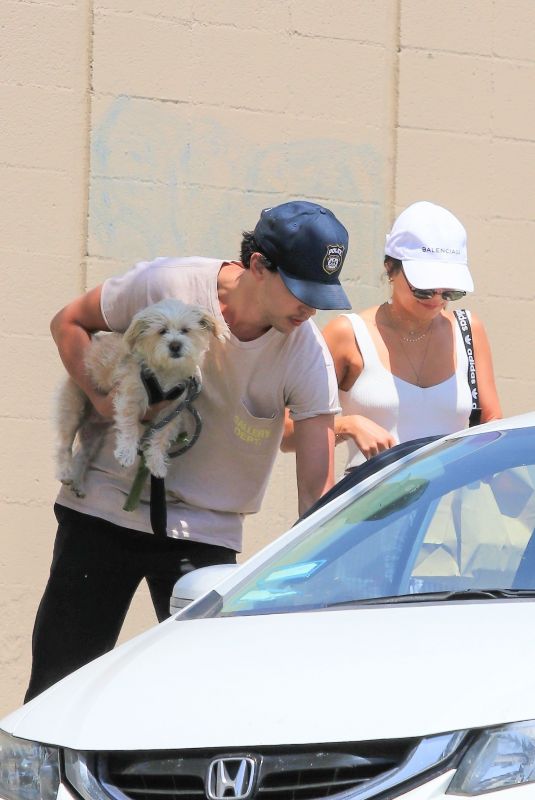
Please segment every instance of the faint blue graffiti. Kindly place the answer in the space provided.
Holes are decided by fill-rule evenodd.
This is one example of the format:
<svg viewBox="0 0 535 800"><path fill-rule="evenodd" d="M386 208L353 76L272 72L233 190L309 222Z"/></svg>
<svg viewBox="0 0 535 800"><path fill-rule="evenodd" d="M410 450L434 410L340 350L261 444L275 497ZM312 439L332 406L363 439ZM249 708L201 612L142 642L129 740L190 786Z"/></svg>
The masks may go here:
<svg viewBox="0 0 535 800"><path fill-rule="evenodd" d="M303 197L327 204L349 228L352 263L358 264L354 280L374 284L379 273L377 255L381 250L385 227L384 204L384 161L372 141L351 142L306 136L289 141L282 132L266 131L266 122L261 114L256 115L256 129L249 123L246 131L223 122L231 117L228 112L220 119L217 110L199 111L188 105L119 96L109 103L97 119L92 140L89 224L89 255L125 262L169 254L237 256L241 228L254 225L260 208L294 197Z"/></svg>

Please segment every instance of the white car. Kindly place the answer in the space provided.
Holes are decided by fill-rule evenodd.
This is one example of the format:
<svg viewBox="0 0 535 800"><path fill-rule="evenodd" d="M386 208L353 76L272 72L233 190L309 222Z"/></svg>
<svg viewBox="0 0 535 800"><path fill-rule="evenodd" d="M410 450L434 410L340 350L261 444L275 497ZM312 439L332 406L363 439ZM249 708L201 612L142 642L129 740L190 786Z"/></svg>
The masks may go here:
<svg viewBox="0 0 535 800"><path fill-rule="evenodd" d="M0 797L6 800L308 800L313 798L435 800L468 797L519 800L535 796L535 413L482 426L425 445L335 496L242 566L229 570L216 588L209 588L215 572L199 570L176 584L174 602L179 605L207 579L207 592L176 615L72 674L0 722Z"/></svg>

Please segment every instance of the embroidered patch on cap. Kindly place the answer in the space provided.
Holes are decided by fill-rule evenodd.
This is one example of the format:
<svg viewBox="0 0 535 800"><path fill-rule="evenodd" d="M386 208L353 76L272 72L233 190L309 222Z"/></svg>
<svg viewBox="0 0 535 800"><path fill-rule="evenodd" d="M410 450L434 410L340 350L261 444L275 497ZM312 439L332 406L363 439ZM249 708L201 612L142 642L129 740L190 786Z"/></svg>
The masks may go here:
<svg viewBox="0 0 535 800"><path fill-rule="evenodd" d="M323 270L330 275L336 272L342 267L345 247L339 244L333 244L327 246L326 254L323 261Z"/></svg>

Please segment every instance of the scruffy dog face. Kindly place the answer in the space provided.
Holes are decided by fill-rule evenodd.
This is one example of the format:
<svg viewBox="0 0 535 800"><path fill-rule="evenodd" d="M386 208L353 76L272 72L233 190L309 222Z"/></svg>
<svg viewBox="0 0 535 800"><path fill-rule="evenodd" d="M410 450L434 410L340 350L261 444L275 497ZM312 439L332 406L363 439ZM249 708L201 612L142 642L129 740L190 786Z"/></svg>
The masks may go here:
<svg viewBox="0 0 535 800"><path fill-rule="evenodd" d="M179 372L186 377L194 374L209 344L210 335L218 335L216 322L210 314L197 307L185 305L179 300L171 299L162 301L136 314L124 335L124 342L136 359L148 365L156 372Z"/></svg>

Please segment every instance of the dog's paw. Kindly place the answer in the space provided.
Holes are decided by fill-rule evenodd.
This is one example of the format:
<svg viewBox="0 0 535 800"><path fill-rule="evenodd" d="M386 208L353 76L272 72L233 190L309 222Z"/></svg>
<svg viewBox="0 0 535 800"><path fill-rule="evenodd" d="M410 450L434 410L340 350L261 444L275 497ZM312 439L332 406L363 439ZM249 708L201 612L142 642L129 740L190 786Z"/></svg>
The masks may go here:
<svg viewBox="0 0 535 800"><path fill-rule="evenodd" d="M70 486L72 492L79 498L84 498L86 495L85 489L81 485L76 482L72 482Z"/></svg>
<svg viewBox="0 0 535 800"><path fill-rule="evenodd" d="M161 453L155 452L145 451L145 462L147 467L152 475L159 478L164 478L167 474L168 467L165 459Z"/></svg>
<svg viewBox="0 0 535 800"><path fill-rule="evenodd" d="M130 467L134 464L138 454L137 447L137 443L132 445L124 443L117 446L114 452L114 455L118 462L124 467Z"/></svg>
<svg viewBox="0 0 535 800"><path fill-rule="evenodd" d="M56 477L62 484L67 485L71 485L73 481L73 473L72 464L67 465L63 465L57 468L56 473Z"/></svg>

